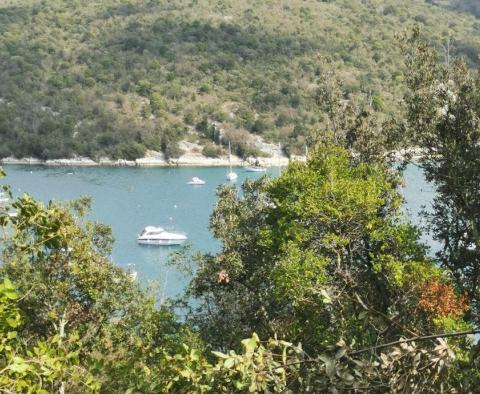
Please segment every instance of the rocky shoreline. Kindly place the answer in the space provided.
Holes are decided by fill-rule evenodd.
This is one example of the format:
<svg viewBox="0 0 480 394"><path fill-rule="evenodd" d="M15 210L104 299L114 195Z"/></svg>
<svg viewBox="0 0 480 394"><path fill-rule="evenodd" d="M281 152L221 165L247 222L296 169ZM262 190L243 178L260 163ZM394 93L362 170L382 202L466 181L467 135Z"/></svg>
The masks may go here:
<svg viewBox="0 0 480 394"><path fill-rule="evenodd" d="M304 157L289 158L285 156L280 157L258 158L252 158L245 160L233 155L229 163L228 157L209 158L202 155L189 153L182 156L177 159L172 159L166 160L162 153L154 152L149 152L145 157L135 160L126 160L122 159L116 160L105 158L99 160L95 160L85 157L77 157L66 159L43 160L34 158L14 158L12 157L1 159L0 164L7 165L37 165L50 166L83 167L105 166L108 167L222 167L231 165L236 167L253 165L257 162L266 167L277 166L285 166L292 160L305 160Z"/></svg>
<svg viewBox="0 0 480 394"><path fill-rule="evenodd" d="M96 166L117 167L223 167L231 165L236 167L245 166L251 166L257 163L262 166L267 167L286 166L291 160L298 161L304 161L306 157L302 156L289 157L285 156L279 145L264 142L260 137L256 137L255 141L255 145L264 155L261 157L251 157L246 160L234 155L229 159L227 154L214 158L207 157L202 154L202 148L199 144L186 141L180 141L179 148L185 153L177 159L167 159L162 152L151 150L147 151L144 157L134 160L102 158L94 161L92 158L77 156L78 157L47 160L43 160L35 158L17 158L11 157L0 159L0 165L4 164L58 166L65 166L92 167Z"/></svg>
<svg viewBox="0 0 480 394"><path fill-rule="evenodd" d="M176 159L166 159L162 152L148 151L145 157L134 160L127 160L123 159L113 160L108 158L104 158L97 160L85 157L77 157L66 159L61 159L43 160L35 158L14 158L12 157L0 159L0 165L33 165L75 167L93 167L97 166L114 167L225 167L230 165L236 167L254 166L257 163L265 167L287 166L290 161L306 161L305 156L294 156L289 158L279 152L275 152L269 157L249 158L246 160L232 154L230 162L227 155L217 158L204 157L201 153L188 152ZM397 160L401 160L408 156L414 160L420 158L423 154L422 150L414 148L391 152Z"/></svg>

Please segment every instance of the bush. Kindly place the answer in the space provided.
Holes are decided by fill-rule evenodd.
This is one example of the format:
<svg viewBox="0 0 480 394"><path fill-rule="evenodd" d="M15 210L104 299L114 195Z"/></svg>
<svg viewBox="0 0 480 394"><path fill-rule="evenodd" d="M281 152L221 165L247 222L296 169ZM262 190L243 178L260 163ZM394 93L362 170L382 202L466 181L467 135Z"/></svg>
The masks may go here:
<svg viewBox="0 0 480 394"><path fill-rule="evenodd" d="M118 159L133 160L144 157L146 151L146 147L142 144L135 142L130 143L122 143L117 146L114 152L113 157Z"/></svg>
<svg viewBox="0 0 480 394"><path fill-rule="evenodd" d="M221 156L224 152L222 148L219 146L211 143L207 143L203 148L202 153L205 157L213 158L217 158Z"/></svg>
<svg viewBox="0 0 480 394"><path fill-rule="evenodd" d="M372 106L375 111L379 112L384 110L385 106L384 102L381 96L375 95L372 99Z"/></svg>
<svg viewBox="0 0 480 394"><path fill-rule="evenodd" d="M385 16L390 15L395 15L397 14L397 10L395 6L392 5L388 5L384 7L383 13Z"/></svg>
<svg viewBox="0 0 480 394"><path fill-rule="evenodd" d="M211 92L211 86L205 83L199 87L198 92L202 94L206 94Z"/></svg>
<svg viewBox="0 0 480 394"><path fill-rule="evenodd" d="M414 18L415 21L423 24L427 24L427 17L424 15L419 14L421 15L416 15Z"/></svg>
<svg viewBox="0 0 480 394"><path fill-rule="evenodd" d="M251 128L252 133L261 134L268 129L270 125L268 123L265 119L261 118L258 118L253 124Z"/></svg>
<svg viewBox="0 0 480 394"><path fill-rule="evenodd" d="M166 158L169 159L174 159L178 158L184 154L184 152L179 146L177 141L167 142L163 147L163 154L164 152Z"/></svg>

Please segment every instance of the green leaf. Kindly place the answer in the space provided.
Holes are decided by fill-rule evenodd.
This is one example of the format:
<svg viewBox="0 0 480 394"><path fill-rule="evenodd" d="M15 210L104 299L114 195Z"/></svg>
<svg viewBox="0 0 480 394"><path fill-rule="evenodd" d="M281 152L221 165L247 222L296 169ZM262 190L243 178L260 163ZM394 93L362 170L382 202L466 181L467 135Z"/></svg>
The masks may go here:
<svg viewBox="0 0 480 394"><path fill-rule="evenodd" d="M340 359L346 354L347 350L346 348L342 348L338 350L335 356L335 359L338 360Z"/></svg>
<svg viewBox="0 0 480 394"><path fill-rule="evenodd" d="M216 356L217 357L224 359L227 359L228 357L229 356L221 352L216 351L212 351L212 354Z"/></svg>
<svg viewBox="0 0 480 394"><path fill-rule="evenodd" d="M10 327L14 328L18 327L21 323L20 315L18 313L13 317L8 317L5 319L7 323Z"/></svg>
<svg viewBox="0 0 480 394"><path fill-rule="evenodd" d="M15 331L10 331L12 332L8 332L7 337L9 339L13 339L17 337L17 332Z"/></svg>
<svg viewBox="0 0 480 394"><path fill-rule="evenodd" d="M19 373L23 373L27 372L30 368L23 358L16 356L11 360L15 363L9 366L8 367L11 371Z"/></svg>
<svg viewBox="0 0 480 394"><path fill-rule="evenodd" d="M258 341L258 335L257 337L255 333L252 337L252 338L245 339L241 341L242 344L245 348L246 353L252 353L255 351Z"/></svg>
<svg viewBox="0 0 480 394"><path fill-rule="evenodd" d="M3 295L7 298L11 300L15 300L19 298L19 296L17 292L13 290L5 290L4 292L3 290Z"/></svg>
<svg viewBox="0 0 480 394"><path fill-rule="evenodd" d="M224 367L228 369L232 368L233 367L235 363L235 359L230 357L231 358L226 359L224 363Z"/></svg>
<svg viewBox="0 0 480 394"><path fill-rule="evenodd" d="M322 296L322 302L325 304L330 304L332 303L332 299L331 298L326 291L327 290L321 289L320 292Z"/></svg>

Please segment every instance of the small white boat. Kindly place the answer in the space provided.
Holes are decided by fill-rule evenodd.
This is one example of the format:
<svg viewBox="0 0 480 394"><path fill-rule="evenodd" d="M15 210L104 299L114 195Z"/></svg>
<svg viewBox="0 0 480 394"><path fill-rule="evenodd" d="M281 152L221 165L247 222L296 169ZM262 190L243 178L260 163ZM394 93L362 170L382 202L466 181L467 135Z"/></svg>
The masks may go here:
<svg viewBox="0 0 480 394"><path fill-rule="evenodd" d="M249 172L265 172L267 169L264 167L258 166L255 166L251 167L246 167L245 170Z"/></svg>
<svg viewBox="0 0 480 394"><path fill-rule="evenodd" d="M136 241L140 244L151 245L177 245L181 244L189 238L183 233L167 231L161 227L147 226L138 237Z"/></svg>
<svg viewBox="0 0 480 394"><path fill-rule="evenodd" d="M237 180L238 176L235 172L231 171L227 173L226 178L229 181L233 181Z"/></svg>
<svg viewBox="0 0 480 394"><path fill-rule="evenodd" d="M205 185L206 183L207 182L197 177L193 177L188 183L190 185Z"/></svg>

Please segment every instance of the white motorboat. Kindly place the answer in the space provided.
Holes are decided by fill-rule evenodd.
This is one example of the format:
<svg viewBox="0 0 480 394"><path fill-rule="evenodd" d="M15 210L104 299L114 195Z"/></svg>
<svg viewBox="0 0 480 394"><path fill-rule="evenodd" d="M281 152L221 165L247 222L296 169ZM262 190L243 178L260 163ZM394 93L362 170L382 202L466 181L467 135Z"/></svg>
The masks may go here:
<svg viewBox="0 0 480 394"><path fill-rule="evenodd" d="M185 234L177 232L167 231L161 227L147 226L138 237L136 241L140 244L151 245L177 245L181 244L189 238Z"/></svg>
<svg viewBox="0 0 480 394"><path fill-rule="evenodd" d="M207 182L197 177L193 177L188 183L190 185L205 185L206 183Z"/></svg>
<svg viewBox="0 0 480 394"><path fill-rule="evenodd" d="M265 172L267 169L265 167L257 166L254 166L250 167L246 167L245 170L249 172Z"/></svg>
<svg viewBox="0 0 480 394"><path fill-rule="evenodd" d="M229 142L229 160L228 158L229 164L229 171L226 176L226 179L229 181L236 181L238 177L238 175L234 172L233 172L231 164L231 149L230 140Z"/></svg>

